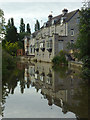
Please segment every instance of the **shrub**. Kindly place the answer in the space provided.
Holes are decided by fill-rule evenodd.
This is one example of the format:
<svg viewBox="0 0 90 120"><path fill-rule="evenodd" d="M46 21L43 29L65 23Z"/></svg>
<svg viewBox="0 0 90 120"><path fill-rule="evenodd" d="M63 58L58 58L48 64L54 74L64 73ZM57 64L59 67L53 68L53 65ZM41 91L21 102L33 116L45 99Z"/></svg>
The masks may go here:
<svg viewBox="0 0 90 120"><path fill-rule="evenodd" d="M55 65L64 64L68 64L68 60L67 62L65 55L65 51L60 51L58 55L54 57L52 61Z"/></svg>
<svg viewBox="0 0 90 120"><path fill-rule="evenodd" d="M18 43L17 42L13 43L8 42L6 41L5 45L5 49L10 55L15 56L16 56L17 52L17 49L19 49Z"/></svg>
<svg viewBox="0 0 90 120"><path fill-rule="evenodd" d="M55 56L52 61L54 64L59 64L60 62L60 56Z"/></svg>

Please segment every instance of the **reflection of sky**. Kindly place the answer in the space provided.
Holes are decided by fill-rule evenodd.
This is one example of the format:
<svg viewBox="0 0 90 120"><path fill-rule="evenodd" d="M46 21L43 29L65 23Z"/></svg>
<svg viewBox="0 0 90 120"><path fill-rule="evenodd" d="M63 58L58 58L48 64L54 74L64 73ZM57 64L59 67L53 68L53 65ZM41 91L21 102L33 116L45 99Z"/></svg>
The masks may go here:
<svg viewBox="0 0 90 120"><path fill-rule="evenodd" d="M63 110L59 107L55 105L52 106L52 110L50 106L48 106L48 101L45 99L43 97L40 93L41 92L40 89L38 93L37 93L35 88L34 87L32 88L30 87L29 89L25 89L25 90L24 94L22 94L20 93L20 89L19 84L18 86L15 90L15 94L13 95L9 95L9 98L8 96L5 106L4 114L6 115L3 117L8 118L41 118L39 117L44 118L75 118L75 114L74 114L70 112L66 113L68 114L63 114L62 111Z"/></svg>
<svg viewBox="0 0 90 120"><path fill-rule="evenodd" d="M34 29L34 25L37 18L40 22L42 25L46 20L47 22L47 17L52 10L53 12L53 16L55 16L61 14L62 9L66 8L70 11L69 12L73 10L80 9L82 7L82 3L77 1L77 0L74 2L72 2L74 0L71 0L71 2L46 2L47 3L43 2L1 2L0 4L0 8L2 8L4 12L6 20L6 23L8 19L12 17L13 17L15 21L15 25L19 28L20 22L20 18L24 18L24 22L26 23L30 23L32 31L33 33ZM41 22L42 19L42 24Z"/></svg>

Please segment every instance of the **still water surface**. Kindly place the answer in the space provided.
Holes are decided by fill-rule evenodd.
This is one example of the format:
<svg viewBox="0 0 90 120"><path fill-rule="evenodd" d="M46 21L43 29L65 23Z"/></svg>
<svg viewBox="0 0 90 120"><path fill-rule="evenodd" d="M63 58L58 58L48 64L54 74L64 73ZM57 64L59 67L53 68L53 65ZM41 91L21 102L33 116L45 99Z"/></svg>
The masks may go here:
<svg viewBox="0 0 90 120"><path fill-rule="evenodd" d="M17 67L13 70L9 70L7 74L3 77L3 93L2 97L3 99L2 110L2 114L4 118L78 118L76 117L83 118L87 118L88 114L88 97L87 84L80 77L80 69L76 69L64 67L52 67L52 64L46 63L27 63L29 64L21 63L17 63Z"/></svg>

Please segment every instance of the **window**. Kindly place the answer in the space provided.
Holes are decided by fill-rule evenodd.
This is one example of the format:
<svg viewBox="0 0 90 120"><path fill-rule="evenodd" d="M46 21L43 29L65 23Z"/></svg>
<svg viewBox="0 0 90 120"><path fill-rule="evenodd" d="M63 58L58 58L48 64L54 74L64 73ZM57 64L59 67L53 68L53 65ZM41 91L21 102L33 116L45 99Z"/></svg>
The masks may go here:
<svg viewBox="0 0 90 120"><path fill-rule="evenodd" d="M71 40L71 43L74 43L74 40Z"/></svg>
<svg viewBox="0 0 90 120"><path fill-rule="evenodd" d="M49 42L47 42L47 49L49 46Z"/></svg>
<svg viewBox="0 0 90 120"><path fill-rule="evenodd" d="M71 29L71 36L74 36L74 29Z"/></svg>
<svg viewBox="0 0 90 120"><path fill-rule="evenodd" d="M31 49L31 54L32 52L32 47Z"/></svg>
<svg viewBox="0 0 90 120"><path fill-rule="evenodd" d="M50 43L49 47L52 48L52 41L50 41Z"/></svg>
<svg viewBox="0 0 90 120"><path fill-rule="evenodd" d="M51 55L52 54L49 54L49 59Z"/></svg>

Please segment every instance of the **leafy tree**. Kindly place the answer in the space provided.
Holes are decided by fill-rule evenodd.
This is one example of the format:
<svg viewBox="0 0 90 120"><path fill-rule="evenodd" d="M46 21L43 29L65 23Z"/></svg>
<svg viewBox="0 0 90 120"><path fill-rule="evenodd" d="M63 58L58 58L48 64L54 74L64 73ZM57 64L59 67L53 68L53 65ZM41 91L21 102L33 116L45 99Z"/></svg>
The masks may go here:
<svg viewBox="0 0 90 120"><path fill-rule="evenodd" d="M38 20L36 20L35 28L35 32L36 31L40 30L40 24Z"/></svg>
<svg viewBox="0 0 90 120"><path fill-rule="evenodd" d="M21 18L20 25L20 33L25 32L25 26L23 18Z"/></svg>
<svg viewBox="0 0 90 120"><path fill-rule="evenodd" d="M29 23L27 25L27 33L31 34L31 31Z"/></svg>
<svg viewBox="0 0 90 120"><path fill-rule="evenodd" d="M10 42L14 42L18 41L18 37L17 28L14 26L9 27L11 26L7 27L6 28L6 33L5 40L9 42L10 40Z"/></svg>
<svg viewBox="0 0 90 120"><path fill-rule="evenodd" d="M17 29L14 25L14 19L12 18L8 20L8 24L6 26L6 33L5 40L9 42L10 40L10 42L14 42L18 41L19 38L18 37Z"/></svg>
<svg viewBox="0 0 90 120"><path fill-rule="evenodd" d="M10 27L11 25L10 19L9 18L7 26Z"/></svg>
<svg viewBox="0 0 90 120"><path fill-rule="evenodd" d="M66 54L65 51L60 51L60 53L52 59L52 63L53 61L54 65L58 65L63 64L67 65L68 63L66 59L65 54Z"/></svg>
<svg viewBox="0 0 90 120"><path fill-rule="evenodd" d="M77 48L78 48L80 52L79 53L79 59L85 60L83 59L86 58L87 55L90 59L90 8L88 9L82 9L80 13L81 18L80 19L79 29L80 33L79 31L79 36L77 42L76 41Z"/></svg>
<svg viewBox="0 0 90 120"><path fill-rule="evenodd" d="M14 20L15 19L11 18L11 26L14 26Z"/></svg>
<svg viewBox="0 0 90 120"><path fill-rule="evenodd" d="M6 40L5 49L10 55L15 56L16 56L17 52L17 49L19 49L18 43L17 42L13 43L7 42Z"/></svg>

